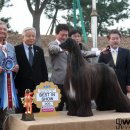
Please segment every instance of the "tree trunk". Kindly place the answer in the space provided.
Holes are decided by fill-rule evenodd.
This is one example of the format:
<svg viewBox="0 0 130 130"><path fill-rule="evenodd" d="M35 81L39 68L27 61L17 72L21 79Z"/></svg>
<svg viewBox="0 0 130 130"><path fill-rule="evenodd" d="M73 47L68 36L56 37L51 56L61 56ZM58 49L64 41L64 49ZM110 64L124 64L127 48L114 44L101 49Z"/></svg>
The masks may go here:
<svg viewBox="0 0 130 130"><path fill-rule="evenodd" d="M32 18L33 16L33 26L36 30L36 41L37 45L41 46L42 45L42 41L40 33L40 18L41 14L33 14Z"/></svg>
<svg viewBox="0 0 130 130"><path fill-rule="evenodd" d="M50 35L52 35L54 29L55 23L56 25L56 20L58 12L58 8L57 7L52 21L52 26L50 31Z"/></svg>
<svg viewBox="0 0 130 130"><path fill-rule="evenodd" d="M50 31L50 35L52 35L54 28L54 27L56 23L56 19L53 19L52 22L51 30Z"/></svg>

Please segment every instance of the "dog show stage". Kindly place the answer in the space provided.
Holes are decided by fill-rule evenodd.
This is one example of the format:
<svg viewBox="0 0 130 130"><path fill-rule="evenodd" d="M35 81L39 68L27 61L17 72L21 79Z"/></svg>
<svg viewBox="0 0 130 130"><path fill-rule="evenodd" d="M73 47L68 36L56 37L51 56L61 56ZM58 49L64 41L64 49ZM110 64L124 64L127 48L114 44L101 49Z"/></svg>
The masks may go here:
<svg viewBox="0 0 130 130"><path fill-rule="evenodd" d="M95 116L88 117L84 117L68 116L66 111L58 112L57 111L57 115L53 116L45 117L38 117L37 114L33 114L35 115L35 121L22 121L21 119L22 115L20 114L14 114L10 115L6 122L5 126L6 126L5 130L129 130L130 128L130 113L118 113L114 111L98 111L94 109L93 111L94 115Z"/></svg>

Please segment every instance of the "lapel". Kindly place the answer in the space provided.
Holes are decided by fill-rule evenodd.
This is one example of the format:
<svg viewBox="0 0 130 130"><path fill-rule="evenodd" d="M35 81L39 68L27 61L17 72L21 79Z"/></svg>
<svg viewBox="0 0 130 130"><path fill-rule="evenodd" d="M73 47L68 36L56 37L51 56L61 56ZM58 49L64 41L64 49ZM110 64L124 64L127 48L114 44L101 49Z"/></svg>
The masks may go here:
<svg viewBox="0 0 130 130"><path fill-rule="evenodd" d="M23 51L21 51L23 58L23 59L31 68L37 61L37 58L39 58L39 51L35 45L33 45L34 55L33 59L33 63L32 66L30 64L26 55L26 54L23 44L21 46L21 50Z"/></svg>
<svg viewBox="0 0 130 130"><path fill-rule="evenodd" d="M122 50L119 46L118 50L118 54L117 57L116 66L117 66L121 58L122 52Z"/></svg>
<svg viewBox="0 0 130 130"><path fill-rule="evenodd" d="M63 51L65 55L69 56L68 55L68 51ZM57 41L56 40L56 44L60 47ZM60 44L62 44L61 42Z"/></svg>
<svg viewBox="0 0 130 130"><path fill-rule="evenodd" d="M0 67L1 65L2 60L6 57L5 56L2 50L0 48Z"/></svg>
<svg viewBox="0 0 130 130"><path fill-rule="evenodd" d="M7 56L9 56L13 57L14 55L14 50L12 49L12 45L11 47L7 42L6 48L6 52L5 52ZM3 51L0 49L0 56L4 58L6 57Z"/></svg>
<svg viewBox="0 0 130 130"><path fill-rule="evenodd" d="M33 65L32 66L37 62L37 58L39 58L39 51L35 45L33 45L34 53L33 61Z"/></svg>
<svg viewBox="0 0 130 130"><path fill-rule="evenodd" d="M1 49L0 50L0 58L3 58L1 59L5 58L5 55Z"/></svg>
<svg viewBox="0 0 130 130"><path fill-rule="evenodd" d="M115 66L113 58L111 53L110 50L108 54L105 54L105 58L106 62L109 66L114 67Z"/></svg>
<svg viewBox="0 0 130 130"><path fill-rule="evenodd" d="M114 62L111 52L110 53L111 60L112 62L110 63L114 65L112 66L115 66L117 66L120 60L121 56L121 48L119 46L118 51L116 63L116 65L114 63Z"/></svg>
<svg viewBox="0 0 130 130"><path fill-rule="evenodd" d="M13 57L15 52L14 53L14 49L11 45L7 43L7 47L6 45L7 49L7 56L9 56Z"/></svg>
<svg viewBox="0 0 130 130"><path fill-rule="evenodd" d="M26 53L24 47L22 42L21 47L21 54L23 58L21 59L25 61L24 62L28 64L30 66L28 59L26 55Z"/></svg>
<svg viewBox="0 0 130 130"><path fill-rule="evenodd" d="M110 52L112 65L115 66L117 65L114 64L114 60L113 57L112 52Z"/></svg>

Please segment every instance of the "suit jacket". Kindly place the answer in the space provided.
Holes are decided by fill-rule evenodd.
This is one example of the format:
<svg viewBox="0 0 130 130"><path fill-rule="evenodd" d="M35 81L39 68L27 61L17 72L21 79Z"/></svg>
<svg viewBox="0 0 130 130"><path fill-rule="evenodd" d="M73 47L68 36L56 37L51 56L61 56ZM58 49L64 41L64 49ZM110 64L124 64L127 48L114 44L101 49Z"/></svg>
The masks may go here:
<svg viewBox="0 0 130 130"><path fill-rule="evenodd" d="M25 93L25 89L30 89L32 92L36 87L37 84L38 86L40 82L44 82L48 80L48 74L46 64L45 62L43 50L39 47L35 45L33 46L34 52L33 62L32 66L30 65L25 52L23 44L22 44L15 46L15 49L17 61L19 66L19 70L16 76L15 80L15 84L18 91L18 95L19 97L23 97Z"/></svg>
<svg viewBox="0 0 130 130"><path fill-rule="evenodd" d="M81 52L84 58L87 58L85 59L90 58L97 57L96 54L96 52L94 51L87 51L81 50Z"/></svg>
<svg viewBox="0 0 130 130"><path fill-rule="evenodd" d="M61 84L63 85L64 84L65 74L66 76L67 63L67 59L68 55L66 51L62 51L57 41L52 41L51 43L50 41L48 48L51 60L52 66L52 73L51 78L50 80L56 84Z"/></svg>
<svg viewBox="0 0 130 130"><path fill-rule="evenodd" d="M118 53L117 57L116 66L114 63L111 52L109 52L106 54L101 54L99 57L99 61L97 62L102 62L109 65L110 66L115 70L117 77L122 89L125 94L127 93L126 86L129 85L130 85L130 51L128 49L122 48L119 47L118 49Z"/></svg>
<svg viewBox="0 0 130 130"><path fill-rule="evenodd" d="M6 45L7 49L7 55L15 59L16 60L16 58L14 47L9 43L7 41ZM5 57L6 58L2 50L0 48L0 67L1 65L2 61ZM3 74L4 73L0 74L0 96L1 98L2 86ZM17 62L18 61L16 61L15 65Z"/></svg>
<svg viewBox="0 0 130 130"><path fill-rule="evenodd" d="M95 51L88 51L86 47L85 47L83 43L82 43L80 44L79 45L80 49L83 57L89 62L91 62L90 58L98 57L97 56Z"/></svg>

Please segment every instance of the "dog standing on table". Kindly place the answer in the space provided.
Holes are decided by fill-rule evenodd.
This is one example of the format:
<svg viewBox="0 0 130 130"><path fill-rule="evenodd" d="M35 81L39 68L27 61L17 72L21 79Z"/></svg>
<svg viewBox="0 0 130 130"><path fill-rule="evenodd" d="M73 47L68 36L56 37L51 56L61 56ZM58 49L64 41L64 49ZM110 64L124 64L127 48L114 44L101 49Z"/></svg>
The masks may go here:
<svg viewBox="0 0 130 130"><path fill-rule="evenodd" d="M102 63L92 64L86 62L82 56L79 46L77 45L75 41L70 38L69 38L59 46L61 47L61 48L68 51L70 55L68 62L67 72L64 85L65 86L65 90L68 98L69 105L68 112L67 114L71 116L76 116L85 117L92 116L93 114L91 108L91 100L94 99L96 103L97 107L98 108L95 109L104 111L105 110L111 110L115 109L118 112L130 112L130 101L126 95L125 96L120 88L120 86L118 80L114 71L111 67Z"/></svg>

